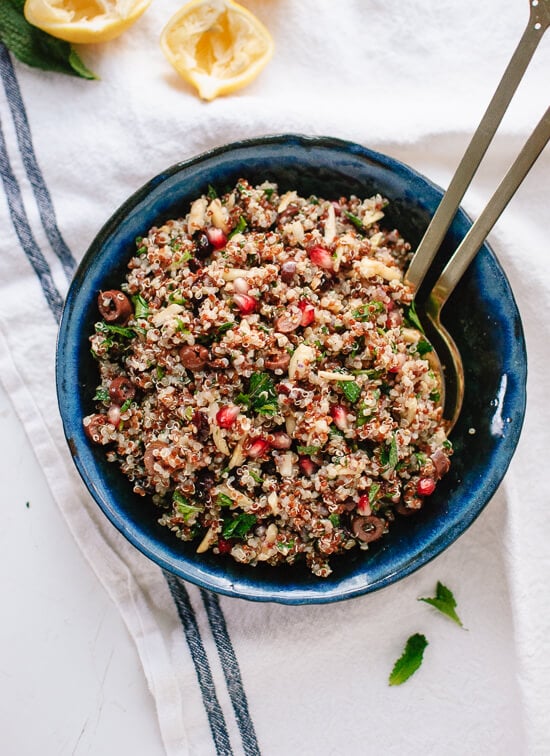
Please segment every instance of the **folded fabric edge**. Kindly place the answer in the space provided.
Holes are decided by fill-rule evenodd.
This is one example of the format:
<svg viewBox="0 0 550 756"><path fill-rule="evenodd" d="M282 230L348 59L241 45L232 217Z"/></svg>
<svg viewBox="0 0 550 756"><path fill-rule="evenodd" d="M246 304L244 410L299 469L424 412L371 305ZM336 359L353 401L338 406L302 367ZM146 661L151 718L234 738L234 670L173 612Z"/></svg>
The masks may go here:
<svg viewBox="0 0 550 756"><path fill-rule="evenodd" d="M0 317L0 379L22 424L60 511L83 555L117 607L136 646L156 708L162 740L167 754L177 756L189 753L190 749L183 717L183 708L176 676L165 644L146 595L123 558L108 544L83 507L79 515L82 521L81 527L75 527L61 502L75 495L66 483L68 475L58 474L65 464L31 395L10 356L5 331L5 324ZM160 569L150 567L149 582L155 570L155 591L166 594L166 604L170 605L172 599L165 579ZM86 532L86 543L83 543L82 532Z"/></svg>

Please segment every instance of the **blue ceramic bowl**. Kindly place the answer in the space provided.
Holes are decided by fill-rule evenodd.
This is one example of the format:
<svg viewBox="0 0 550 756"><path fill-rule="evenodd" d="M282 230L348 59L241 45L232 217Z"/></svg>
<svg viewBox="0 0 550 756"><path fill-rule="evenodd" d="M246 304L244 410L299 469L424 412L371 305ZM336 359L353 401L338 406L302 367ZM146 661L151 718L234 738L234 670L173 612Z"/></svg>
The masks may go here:
<svg viewBox="0 0 550 756"><path fill-rule="evenodd" d="M90 492L109 520L129 541L163 569L207 589L235 597L292 604L331 602L361 595L398 581L441 553L466 530L490 500L507 469L518 440L525 410L526 354L519 314L508 282L493 252L485 245L445 307L442 319L461 351L465 367L466 388L464 408L451 436L455 450L450 471L418 516L397 519L387 536L365 552L357 549L332 560L333 574L327 579L316 578L304 567L248 567L211 554L196 555L194 545L181 542L157 523L158 509L136 496L116 465L105 462L104 450L90 443L83 432L82 417L94 410L92 398L97 382L97 368L90 354L88 338L97 319L96 302L98 290L119 287L136 238L164 220L186 214L190 201L206 191L209 184L223 190L244 176L253 183L274 179L283 190L295 188L303 195L316 194L330 199L352 194L366 197L378 192L391 200L384 224L398 228L415 248L443 194L439 188L405 165L357 145L335 139L282 135L230 144L171 167L141 188L118 209L96 237L77 271L68 294L60 328L57 355L57 393L66 436L75 464ZM440 269L471 224L461 211L448 233L435 267Z"/></svg>

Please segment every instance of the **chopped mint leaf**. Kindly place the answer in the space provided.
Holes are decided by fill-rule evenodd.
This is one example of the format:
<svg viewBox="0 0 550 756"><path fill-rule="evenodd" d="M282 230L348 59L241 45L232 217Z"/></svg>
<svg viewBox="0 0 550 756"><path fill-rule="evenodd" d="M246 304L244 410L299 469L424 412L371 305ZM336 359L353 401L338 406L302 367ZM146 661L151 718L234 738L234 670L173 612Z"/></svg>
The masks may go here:
<svg viewBox="0 0 550 756"><path fill-rule="evenodd" d="M386 444L381 450L380 458L383 465L389 468L394 468L398 462L398 458L397 443L395 434L393 434L391 442L389 446Z"/></svg>
<svg viewBox="0 0 550 756"><path fill-rule="evenodd" d="M354 381L341 381L337 383L350 403L355 403L358 399L361 393L361 387Z"/></svg>
<svg viewBox="0 0 550 756"><path fill-rule="evenodd" d="M186 523L194 515L203 511L203 508L192 504L177 490L173 494L173 502L175 505L177 511L183 518Z"/></svg>
<svg viewBox="0 0 550 756"><path fill-rule="evenodd" d="M134 306L134 314L135 318L146 318L149 313L149 307L147 302L140 293L131 298L132 302Z"/></svg>
<svg viewBox="0 0 550 756"><path fill-rule="evenodd" d="M181 305L185 305L188 301L182 296L180 292L172 292L168 297L169 302Z"/></svg>
<svg viewBox="0 0 550 756"><path fill-rule="evenodd" d="M127 411L131 405L132 403L132 399L127 399L123 404L120 409L121 413L123 413Z"/></svg>
<svg viewBox="0 0 550 756"><path fill-rule="evenodd" d="M419 668L422 662L424 651L428 644L424 635L417 633L408 638L404 651L400 658L396 661L389 677L389 685L393 686L402 684Z"/></svg>
<svg viewBox="0 0 550 756"><path fill-rule="evenodd" d="M263 482L263 478L259 475L253 470L249 469L248 473L253 480L258 484L260 484Z"/></svg>
<svg viewBox="0 0 550 756"><path fill-rule="evenodd" d="M359 232L363 234L365 233L365 228L362 221L359 217L348 211L344 210L344 214L346 217Z"/></svg>
<svg viewBox="0 0 550 756"><path fill-rule="evenodd" d="M119 335L126 338L135 338L137 329L128 328L111 323L106 323L104 320L95 324L95 329L96 333L101 333L105 334L109 333Z"/></svg>
<svg viewBox="0 0 550 756"><path fill-rule="evenodd" d="M92 401L110 402L110 397L107 389L102 387L98 387Z"/></svg>
<svg viewBox="0 0 550 756"><path fill-rule="evenodd" d="M216 498L216 502L218 506L223 507L228 507L232 506L233 502L233 501L230 497L225 494L221 492L217 494Z"/></svg>
<svg viewBox="0 0 550 756"><path fill-rule="evenodd" d="M242 538L247 534L256 522L256 515L243 513L230 520L225 522L223 526L222 533L222 538L232 538L230 537Z"/></svg>
<svg viewBox="0 0 550 756"><path fill-rule="evenodd" d="M373 483L370 487L368 494L369 502L372 506L375 501L378 493L380 489L380 484L376 483Z"/></svg>
<svg viewBox="0 0 550 756"><path fill-rule="evenodd" d="M405 319L409 326L417 329L422 333L424 333L424 329L417 314L414 299L409 306L405 311Z"/></svg>
<svg viewBox="0 0 550 756"><path fill-rule="evenodd" d="M457 604L452 591L438 581L436 588L436 596L431 598L419 598L418 600L429 604L448 617L462 628L463 626L462 622L455 611Z"/></svg>
<svg viewBox="0 0 550 756"><path fill-rule="evenodd" d="M222 324L217 328L217 332L219 336L224 334L235 326L237 324L234 322L227 322Z"/></svg>
<svg viewBox="0 0 550 756"><path fill-rule="evenodd" d="M207 197L212 200L217 198L218 196L216 189L211 185L209 184L208 186Z"/></svg>
<svg viewBox="0 0 550 756"><path fill-rule="evenodd" d="M416 349L417 353L421 356L434 350L432 346L426 339L422 338L417 342Z"/></svg>
<svg viewBox="0 0 550 756"><path fill-rule="evenodd" d="M241 393L236 397L236 401L254 410L259 414L268 415L275 414L278 410L278 397L273 380L267 373L253 373L250 379L248 394Z"/></svg>
<svg viewBox="0 0 550 756"><path fill-rule="evenodd" d="M320 449L320 448L321 447L312 445L310 446L298 446L297 449L298 454L309 456L316 454Z"/></svg>
<svg viewBox="0 0 550 756"><path fill-rule="evenodd" d="M176 318L176 326L175 331L184 334L189 334L190 330L185 322L180 318Z"/></svg>
<svg viewBox="0 0 550 756"><path fill-rule="evenodd" d="M242 216L240 216L239 220L234 228L228 235L228 239L232 238L234 235L242 233L247 227L247 223L246 219Z"/></svg>

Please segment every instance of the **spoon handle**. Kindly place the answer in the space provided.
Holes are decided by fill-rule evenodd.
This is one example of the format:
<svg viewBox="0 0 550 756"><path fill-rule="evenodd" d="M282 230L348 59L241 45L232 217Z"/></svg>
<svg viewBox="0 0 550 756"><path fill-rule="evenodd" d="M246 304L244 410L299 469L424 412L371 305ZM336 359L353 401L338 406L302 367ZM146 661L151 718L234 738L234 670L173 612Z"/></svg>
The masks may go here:
<svg viewBox="0 0 550 756"><path fill-rule="evenodd" d="M529 22L477 129L412 259L405 276L405 281L417 292L431 264L456 213L466 191L497 130L511 100L544 33L550 24L550 0L531 0Z"/></svg>
<svg viewBox="0 0 550 756"><path fill-rule="evenodd" d="M447 263L431 291L426 308L431 315L440 311L503 211L536 160L550 139L550 106L534 130L489 201Z"/></svg>

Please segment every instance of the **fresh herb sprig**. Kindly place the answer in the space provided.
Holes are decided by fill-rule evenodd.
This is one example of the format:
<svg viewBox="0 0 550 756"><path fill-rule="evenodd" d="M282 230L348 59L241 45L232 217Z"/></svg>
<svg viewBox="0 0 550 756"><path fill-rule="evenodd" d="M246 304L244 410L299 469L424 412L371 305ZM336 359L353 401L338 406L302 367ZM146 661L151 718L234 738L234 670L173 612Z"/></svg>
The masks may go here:
<svg viewBox="0 0 550 756"><path fill-rule="evenodd" d="M262 415L274 415L278 410L278 396L273 381L269 375L265 373L253 373L250 378L249 389L248 393L241 393L236 397L236 401Z"/></svg>
<svg viewBox="0 0 550 756"><path fill-rule="evenodd" d="M222 538L243 538L251 529L257 520L256 515L244 513L241 513L232 519L225 522L222 529Z"/></svg>
<svg viewBox="0 0 550 756"><path fill-rule="evenodd" d="M424 652L429 643L423 634L417 633L408 638L403 652L401 656L395 663L389 677L389 685L393 686L400 685L410 678L417 670L421 666Z"/></svg>
<svg viewBox="0 0 550 756"><path fill-rule="evenodd" d="M438 581L436 588L436 595L433 597L422 597L417 599L430 605L445 615L462 628L463 624L456 611L457 603L451 590Z"/></svg>

